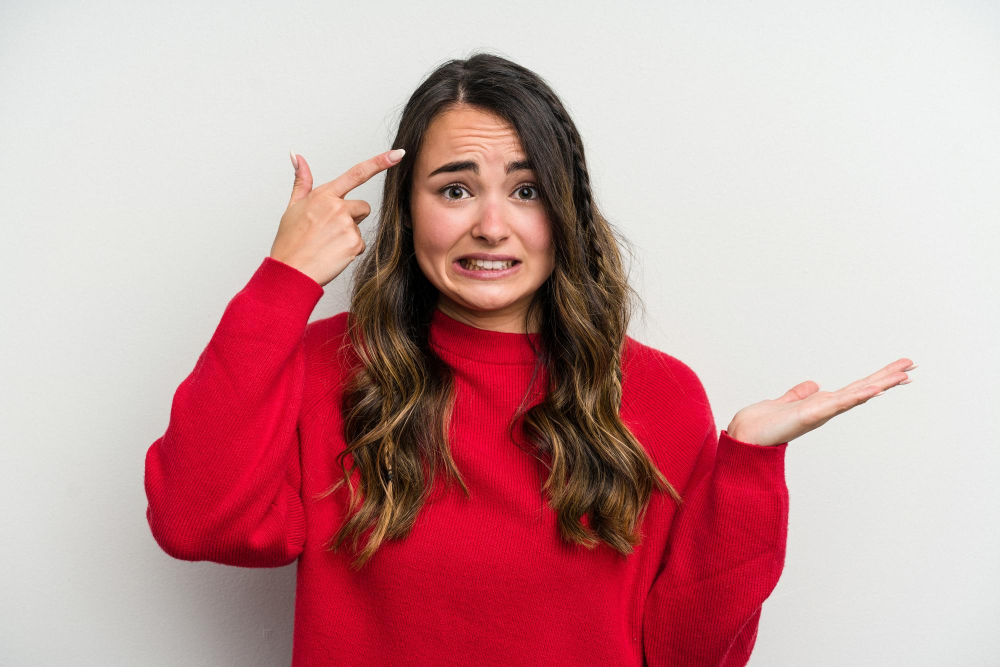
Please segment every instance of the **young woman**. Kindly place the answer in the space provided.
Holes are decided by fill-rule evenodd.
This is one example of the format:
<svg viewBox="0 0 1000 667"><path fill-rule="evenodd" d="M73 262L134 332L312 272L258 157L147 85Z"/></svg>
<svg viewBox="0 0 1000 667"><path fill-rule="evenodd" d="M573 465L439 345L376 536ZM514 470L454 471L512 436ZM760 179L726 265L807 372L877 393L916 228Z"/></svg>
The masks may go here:
<svg viewBox="0 0 1000 667"><path fill-rule="evenodd" d="M416 89L402 114L393 149L358 164L334 180L315 187L306 159L293 154L295 185L269 255L227 307L209 344L174 396L167 432L148 449L145 465L148 523L159 546L174 558L249 567L278 567L298 561L293 665L745 665L755 643L760 611L783 571L789 510L783 463L788 442L904 380L912 362L904 358L836 392L823 392L810 380L738 412L725 430L717 431L705 390L689 366L626 335L632 302L615 231L594 205L581 137L559 98L538 75L499 56L481 54L443 64ZM325 288L358 256L348 312L307 323ZM386 179L374 245L367 248L358 226L372 211L366 201L346 199L350 191L384 170Z"/></svg>

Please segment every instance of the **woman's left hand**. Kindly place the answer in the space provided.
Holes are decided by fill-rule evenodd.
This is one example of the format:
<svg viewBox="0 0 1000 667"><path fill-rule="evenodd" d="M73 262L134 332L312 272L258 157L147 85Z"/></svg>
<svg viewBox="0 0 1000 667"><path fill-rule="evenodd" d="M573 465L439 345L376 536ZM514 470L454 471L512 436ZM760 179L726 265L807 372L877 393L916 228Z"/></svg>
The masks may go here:
<svg viewBox="0 0 1000 667"><path fill-rule="evenodd" d="M742 442L766 446L773 446L785 443L819 427L834 417L860 404L890 388L910 381L905 373L916 367L909 359L902 358L874 373L833 392L819 391L819 386L814 381L805 381L793 387L781 397L762 401L740 410L734 417L726 431L729 436Z"/></svg>

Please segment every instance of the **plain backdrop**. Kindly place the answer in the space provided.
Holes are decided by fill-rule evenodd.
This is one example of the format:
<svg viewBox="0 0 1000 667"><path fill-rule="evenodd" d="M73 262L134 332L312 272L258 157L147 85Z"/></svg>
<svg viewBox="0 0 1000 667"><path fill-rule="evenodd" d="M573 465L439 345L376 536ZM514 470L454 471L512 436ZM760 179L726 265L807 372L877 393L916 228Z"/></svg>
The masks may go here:
<svg viewBox="0 0 1000 667"><path fill-rule="evenodd" d="M267 255L293 186L288 150L307 156L317 183L329 181L357 162L388 149L403 105L417 84L443 61L485 50L510 58L542 75L562 97L582 132L598 205L637 248L632 277L647 306L629 333L691 365L705 384L720 430L742 408L810 379L832 391L906 356L919 365L912 379L789 444L790 533L784 575L764 607L751 667L1000 665L1000 459L997 422L998 228L1000 214L1000 8L989 1L536 2L472 3L419 2L7 2L0 4L0 365L0 663L7 665L288 665L291 654L295 567L255 570L173 560L158 548L148 529L143 481L145 452L166 428L173 392L193 367L229 302ZM352 266L326 289L312 320L344 311ZM351 194L374 207L362 226L369 240L380 204L381 174Z"/></svg>

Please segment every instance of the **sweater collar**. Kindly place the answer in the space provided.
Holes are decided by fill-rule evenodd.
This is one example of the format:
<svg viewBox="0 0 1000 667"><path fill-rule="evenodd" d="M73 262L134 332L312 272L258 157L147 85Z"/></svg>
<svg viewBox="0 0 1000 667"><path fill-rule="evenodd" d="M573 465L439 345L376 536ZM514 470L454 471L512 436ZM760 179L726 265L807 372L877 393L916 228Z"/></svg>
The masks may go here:
<svg viewBox="0 0 1000 667"><path fill-rule="evenodd" d="M434 347L465 358L489 364L535 364L537 357L532 345L541 350L542 338L540 333L519 333L502 332L478 328L455 319L436 307L433 312L429 333L429 341Z"/></svg>

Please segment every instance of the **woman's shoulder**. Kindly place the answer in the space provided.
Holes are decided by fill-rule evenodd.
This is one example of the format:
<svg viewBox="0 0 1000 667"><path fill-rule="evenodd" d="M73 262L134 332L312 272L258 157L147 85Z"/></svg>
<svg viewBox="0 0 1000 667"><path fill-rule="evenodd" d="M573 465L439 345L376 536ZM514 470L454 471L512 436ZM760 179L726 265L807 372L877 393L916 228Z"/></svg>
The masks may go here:
<svg viewBox="0 0 1000 667"><path fill-rule="evenodd" d="M348 321L349 311L344 311L329 317L318 319L309 323L306 327L303 339L307 363L311 365L320 364L327 366L332 363L341 367L348 359L353 359L351 344L348 329Z"/></svg>
<svg viewBox="0 0 1000 667"><path fill-rule="evenodd" d="M700 379L692 368L678 357L639 341L627 335L622 360L623 375L628 372L639 378L649 381L676 385L683 389L696 390L700 393L705 392Z"/></svg>
<svg viewBox="0 0 1000 667"><path fill-rule="evenodd" d="M625 401L652 415L658 414L683 415L686 421L690 420L695 429L707 428L711 421L711 409L705 387L696 372L685 362L671 354L626 336L622 359L623 402Z"/></svg>
<svg viewBox="0 0 1000 667"><path fill-rule="evenodd" d="M319 319L309 322L306 328L306 338L333 335L341 336L346 334L348 321L349 311L344 311L328 317Z"/></svg>

